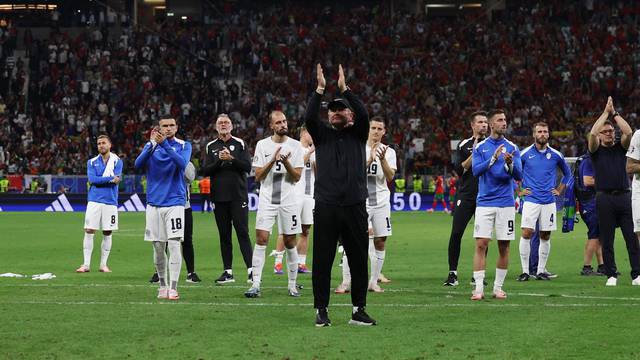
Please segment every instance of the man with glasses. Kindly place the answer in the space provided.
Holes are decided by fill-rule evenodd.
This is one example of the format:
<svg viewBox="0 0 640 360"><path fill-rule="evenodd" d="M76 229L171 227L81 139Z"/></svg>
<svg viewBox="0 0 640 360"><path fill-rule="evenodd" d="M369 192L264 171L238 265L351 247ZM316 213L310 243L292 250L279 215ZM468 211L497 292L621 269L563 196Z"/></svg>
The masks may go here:
<svg viewBox="0 0 640 360"><path fill-rule="evenodd" d="M615 261L614 246L615 227L620 227L627 246L631 271L632 285L640 285L640 247L633 229L631 195L629 191L629 181L626 171L626 161L625 157L631 141L632 131L630 126L614 108L613 99L609 97L604 111L593 126L588 136L588 148L595 172L596 208L599 215L598 219L605 271L607 278L606 286L616 286L618 273ZM620 142L616 141L614 126L609 118L616 122L621 132Z"/></svg>

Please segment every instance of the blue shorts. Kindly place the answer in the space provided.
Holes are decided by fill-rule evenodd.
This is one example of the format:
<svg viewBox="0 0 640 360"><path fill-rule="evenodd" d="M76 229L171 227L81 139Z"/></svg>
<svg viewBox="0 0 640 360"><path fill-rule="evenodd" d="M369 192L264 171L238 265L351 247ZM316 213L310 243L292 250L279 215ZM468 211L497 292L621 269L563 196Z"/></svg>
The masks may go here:
<svg viewBox="0 0 640 360"><path fill-rule="evenodd" d="M587 226L588 230L588 239L599 239L599 230L595 199L588 201L584 202L580 202L580 214L581 218Z"/></svg>

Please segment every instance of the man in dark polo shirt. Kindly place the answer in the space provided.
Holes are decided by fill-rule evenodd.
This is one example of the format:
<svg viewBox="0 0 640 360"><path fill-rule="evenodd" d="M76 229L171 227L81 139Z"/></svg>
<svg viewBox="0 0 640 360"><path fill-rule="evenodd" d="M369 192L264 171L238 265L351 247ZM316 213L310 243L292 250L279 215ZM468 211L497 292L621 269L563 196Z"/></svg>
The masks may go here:
<svg viewBox="0 0 640 360"><path fill-rule="evenodd" d="M343 69L339 64L338 86L341 97L333 100L328 105L328 115L329 123L321 122L319 115L321 100L325 90L326 83L321 65L317 64L317 87L309 101L305 116L305 125L313 139L316 150L316 165L317 169L314 194L315 205L313 239L313 271L312 278L314 298L314 306L317 310L316 327L331 326L328 316L328 308L330 292L331 269L339 237L347 255L352 277L352 299L353 309L350 324L359 325L375 325L376 323L365 311L368 282L368 217L365 204L368 195L367 184L365 144L368 138L369 128L369 117L365 106L346 85Z"/></svg>
<svg viewBox="0 0 640 360"><path fill-rule="evenodd" d="M240 248L247 270L249 279L251 279L252 249L248 231L248 198L247 175L251 170L251 159L246 145L242 139L232 136L233 125L228 115L220 114L216 121L216 129L218 137L206 145L206 158L201 172L205 176L211 176L211 199L215 205L214 212L220 239L220 248L223 261L224 271L215 282L219 284L235 282L232 269L232 225L235 229Z"/></svg>
<svg viewBox="0 0 640 360"><path fill-rule="evenodd" d="M616 227L620 227L626 243L631 267L631 276L633 285L640 285L640 281L635 280L640 276L640 247L633 228L631 197L629 189L629 181L626 171L626 153L631 140L632 130L628 124L613 107L613 98L609 97L604 111L593 126L588 136L588 147L595 172L596 206L599 217L600 241L602 246L604 265L607 278L606 286L617 286L617 270L614 251L614 239ZM616 141L614 125L608 118L613 119L620 129L621 133L620 142Z"/></svg>
<svg viewBox="0 0 640 360"><path fill-rule="evenodd" d="M470 115L470 120L473 136L460 142L457 147L458 153L458 158L455 169L460 177L460 184L456 194L455 205L452 209L453 213L452 227L449 241L448 252L449 274L443 285L446 286L458 286L458 277L457 270L460 254L461 243L462 237L467 226L476 209L476 199L478 192L478 179L473 174L471 170L472 162L472 153L475 145L486 137L488 125L487 114L485 111L476 111Z"/></svg>

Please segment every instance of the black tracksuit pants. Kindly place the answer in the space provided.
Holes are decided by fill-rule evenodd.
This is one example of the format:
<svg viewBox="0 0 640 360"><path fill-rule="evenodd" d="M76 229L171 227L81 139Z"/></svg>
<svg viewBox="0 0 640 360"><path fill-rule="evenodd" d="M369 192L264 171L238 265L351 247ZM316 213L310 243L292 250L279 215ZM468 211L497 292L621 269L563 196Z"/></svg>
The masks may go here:
<svg viewBox="0 0 640 360"><path fill-rule="evenodd" d="M630 192L626 192L615 194L611 194L603 192L598 192L596 196L596 207L598 214L598 218L600 234L600 240L602 248L604 264L607 277L617 277L617 269L615 261L614 244L615 231L616 227L620 227L625 240L631 268L631 276L634 280L640 273L640 245L633 228L632 207Z"/></svg>
<svg viewBox="0 0 640 360"><path fill-rule="evenodd" d="M368 282L368 218L364 202L355 205L347 206L330 205L316 202L314 211L313 242L313 266L312 279L315 308L325 308L329 306L331 274L332 267L335 257L338 239L342 239L342 244L347 256L352 276L351 296L353 306L365 307Z"/></svg>
<svg viewBox="0 0 640 360"><path fill-rule="evenodd" d="M186 208L184 216L185 220L184 239L182 243L182 251L188 274L189 273L195 272L194 263L193 232L193 223L192 208Z"/></svg>
<svg viewBox="0 0 640 360"><path fill-rule="evenodd" d="M453 215L452 228L449 241L448 250L449 271L457 271L461 248L462 237L469 222L475 213L476 203L475 199L470 200L468 199L456 199L456 205L453 210ZM460 201L459 206L458 201Z"/></svg>
<svg viewBox="0 0 640 360"><path fill-rule="evenodd" d="M249 268L252 266L252 247L248 230L248 205L247 201L241 200L236 201L222 202L215 202L214 214L219 233L220 242L220 246L224 269L232 269L233 258L232 231L232 225L235 230L245 265Z"/></svg>

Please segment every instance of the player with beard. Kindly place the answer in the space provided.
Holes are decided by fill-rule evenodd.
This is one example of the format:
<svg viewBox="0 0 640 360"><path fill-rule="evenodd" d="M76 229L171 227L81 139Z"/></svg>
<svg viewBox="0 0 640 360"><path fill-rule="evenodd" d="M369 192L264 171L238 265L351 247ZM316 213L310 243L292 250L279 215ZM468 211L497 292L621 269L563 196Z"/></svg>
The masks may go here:
<svg viewBox="0 0 640 360"><path fill-rule="evenodd" d="M524 198L521 224L522 232L519 247L522 269L522 274L518 277L518 281L528 281L530 277L529 270L529 264L531 248L531 239L538 221L540 242L538 252L538 262L536 280L549 280L553 275L546 271L546 265L550 250L550 232L557 230L556 203L556 197L562 193L567 183L571 178L571 172L561 153L548 145L549 133L548 125L543 122L537 122L533 128L533 135L535 143L524 149L521 153L521 158L523 170L522 194ZM557 167L562 171L563 178L556 188L556 171Z"/></svg>
<svg viewBox="0 0 640 360"><path fill-rule="evenodd" d="M496 273L493 290L493 297L497 299L506 299L507 295L502 289L507 273L510 241L515 239L515 212L513 186L513 180L522 180L522 166L518 147L504 137L507 130L507 121L504 109L492 110L488 115L489 124L491 129L491 136L477 144L473 152L472 163L473 175L479 178L477 202L474 224L474 236L476 240L476 247L473 263L475 286L471 299L475 301L484 299L484 284L487 248L495 229L495 234L498 244L499 255L496 267Z"/></svg>
<svg viewBox="0 0 640 360"><path fill-rule="evenodd" d="M286 250L288 274L288 287L289 295L295 297L300 296L296 284L298 269L298 255L296 247L296 235L301 232L301 224L299 204L296 194L295 187L300 178L304 166L303 159L303 151L300 142L288 136L288 126L286 116L280 111L272 111L269 117L269 124L274 135L261 140L257 143L252 164L255 170L255 180L261 183L258 209L256 217L256 242L254 247L252 264L253 272L253 285L244 293L247 298L255 298L261 296L261 278L266 256L266 250L271 230L277 219L278 234L282 234Z"/></svg>

